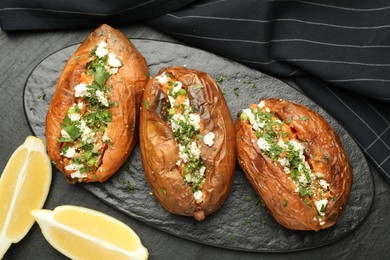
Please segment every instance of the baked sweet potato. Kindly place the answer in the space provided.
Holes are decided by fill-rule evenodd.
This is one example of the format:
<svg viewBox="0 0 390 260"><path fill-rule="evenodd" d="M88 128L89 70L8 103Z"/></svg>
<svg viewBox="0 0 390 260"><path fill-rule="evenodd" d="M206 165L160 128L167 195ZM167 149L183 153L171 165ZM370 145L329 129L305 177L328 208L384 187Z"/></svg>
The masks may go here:
<svg viewBox="0 0 390 260"><path fill-rule="evenodd" d="M279 99L271 98L262 101L258 104L254 104L241 112L235 126L238 161L252 185L264 202L275 220L288 229L299 230L313 230L317 231L334 225L346 205L350 192L352 180L352 171L347 157L337 134L319 114L302 105Z"/></svg>
<svg viewBox="0 0 390 260"><path fill-rule="evenodd" d="M148 82L144 92L140 120L140 145L144 172L147 180L155 196L165 209L175 214L193 217L198 220L203 220L205 216L214 212L221 207L227 196L232 183L236 161L235 148L234 125L222 92L214 80L206 73L183 67L172 67L162 70Z"/></svg>
<svg viewBox="0 0 390 260"><path fill-rule="evenodd" d="M138 125L140 104L144 88L148 80L148 69L145 59L122 33L107 25L102 25L89 35L72 56L66 64L59 78L46 118L46 139L49 156L58 169L65 174L70 182L82 182L105 181L117 171L124 162L138 140Z"/></svg>

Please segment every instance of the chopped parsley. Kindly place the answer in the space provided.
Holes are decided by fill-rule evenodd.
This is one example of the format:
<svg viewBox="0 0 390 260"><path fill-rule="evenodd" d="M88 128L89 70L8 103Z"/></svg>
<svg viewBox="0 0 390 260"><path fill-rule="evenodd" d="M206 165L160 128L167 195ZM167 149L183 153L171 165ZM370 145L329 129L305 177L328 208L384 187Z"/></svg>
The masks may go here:
<svg viewBox="0 0 390 260"><path fill-rule="evenodd" d="M237 87L233 89L234 94L237 96L239 96L239 91L238 93L239 88Z"/></svg>
<svg viewBox="0 0 390 260"><path fill-rule="evenodd" d="M194 86L193 89L197 90L200 89L204 88L204 86L200 84L198 84Z"/></svg>
<svg viewBox="0 0 390 260"><path fill-rule="evenodd" d="M215 79L216 82L220 84L221 83L223 83L225 79L224 78L223 76L219 76L219 77Z"/></svg>

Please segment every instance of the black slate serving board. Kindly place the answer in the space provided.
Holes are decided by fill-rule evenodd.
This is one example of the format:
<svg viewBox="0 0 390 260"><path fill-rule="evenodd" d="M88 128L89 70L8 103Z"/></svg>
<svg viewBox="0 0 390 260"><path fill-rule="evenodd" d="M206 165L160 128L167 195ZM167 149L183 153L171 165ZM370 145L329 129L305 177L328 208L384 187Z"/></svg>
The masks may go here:
<svg viewBox="0 0 390 260"><path fill-rule="evenodd" d="M259 98L276 97L304 104L322 115L339 134L353 168L353 180L352 189L348 205L336 225L330 228L316 232L293 231L285 229L273 220L245 177L237 163L233 185L228 198L219 211L206 217L205 221L199 222L191 218L174 215L164 210L152 195L143 173L139 147L138 144L121 169L105 183L76 184L91 192L106 203L136 219L156 228L183 238L210 245L239 250L261 252L283 252L303 250L321 246L334 242L346 236L360 225L370 211L374 196L373 180L366 159L353 139L336 121L317 105L293 88L277 79L229 60L201 50L178 44L144 39L133 39L133 43L147 60L151 75L157 73L160 68L176 65L182 65L204 71L220 81L220 87L226 92L225 96L234 122L238 112L252 103L258 102ZM66 62L80 45L73 45L50 55L37 65L27 79L24 92L24 106L26 115L32 130L36 136L44 138L46 113L58 78ZM56 169L53 174L61 174Z"/></svg>

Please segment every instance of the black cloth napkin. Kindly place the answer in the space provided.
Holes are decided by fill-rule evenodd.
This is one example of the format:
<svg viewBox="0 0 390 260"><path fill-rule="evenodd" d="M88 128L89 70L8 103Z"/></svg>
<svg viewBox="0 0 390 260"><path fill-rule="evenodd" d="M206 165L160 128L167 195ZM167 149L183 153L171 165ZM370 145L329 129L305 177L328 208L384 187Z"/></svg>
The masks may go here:
<svg viewBox="0 0 390 260"><path fill-rule="evenodd" d="M42 0L32 3L28 0L12 1L3 1L0 5L0 26L5 30L76 28L96 25L100 23L122 24L142 21L189 44L218 54L280 78L290 78L303 90L305 94L333 115L349 132L353 136L368 158L378 169L389 182L390 180L390 3L386 0L351 0L347 1L331 0L213 0L191 1L145 0L135 1L117 0L113 1L91 0L86 2L78 1L56 1Z"/></svg>

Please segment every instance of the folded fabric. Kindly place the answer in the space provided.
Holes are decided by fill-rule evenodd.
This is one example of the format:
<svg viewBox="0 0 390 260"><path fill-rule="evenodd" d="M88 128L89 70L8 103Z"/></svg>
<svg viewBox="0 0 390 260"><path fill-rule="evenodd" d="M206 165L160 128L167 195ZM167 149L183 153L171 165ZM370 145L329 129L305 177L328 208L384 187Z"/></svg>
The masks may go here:
<svg viewBox="0 0 390 260"><path fill-rule="evenodd" d="M129 1L123 0L92 0L88 1L70 0L58 0L53 1L47 0L22 0L18 1L12 0L0 0L0 26L3 31L22 30L61 29L91 27L96 27L102 23L107 23L111 25L142 21L147 19L161 15L184 6L195 0L133 0Z"/></svg>
<svg viewBox="0 0 390 260"><path fill-rule="evenodd" d="M149 0L132 1L118 0L112 1L92 0L87 2L77 1L51 1L45 0L35 1L21 0L16 2L9 0L0 2L0 26L5 30L75 28L96 25L103 22L112 24L129 23L156 17L144 22L157 29L163 31L191 45L216 53L277 77L293 79L308 96L334 116L349 132L361 147L367 157L380 171L386 179L390 181L390 87L389 59L390 5L387 0L357 0L353 1L323 0L219 0L185 1Z"/></svg>

